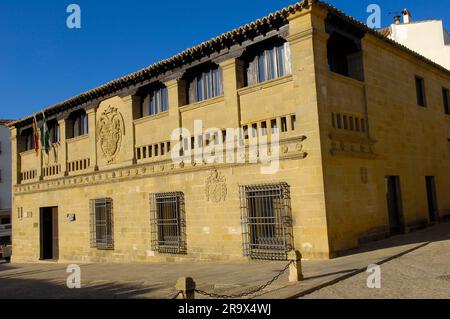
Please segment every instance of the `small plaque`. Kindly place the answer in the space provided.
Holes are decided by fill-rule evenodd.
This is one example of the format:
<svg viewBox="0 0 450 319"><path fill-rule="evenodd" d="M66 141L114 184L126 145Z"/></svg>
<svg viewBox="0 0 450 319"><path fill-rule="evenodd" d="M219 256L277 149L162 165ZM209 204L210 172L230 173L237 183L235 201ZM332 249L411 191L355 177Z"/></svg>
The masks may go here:
<svg viewBox="0 0 450 319"><path fill-rule="evenodd" d="M72 213L68 213L70 214L67 214L67 219L69 222L73 222L76 221L76 215Z"/></svg>

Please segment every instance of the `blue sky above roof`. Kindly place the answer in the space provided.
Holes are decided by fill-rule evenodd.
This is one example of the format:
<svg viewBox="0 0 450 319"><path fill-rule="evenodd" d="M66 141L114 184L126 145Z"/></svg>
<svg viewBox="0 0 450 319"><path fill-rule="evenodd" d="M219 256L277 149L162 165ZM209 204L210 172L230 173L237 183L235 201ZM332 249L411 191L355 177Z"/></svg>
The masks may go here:
<svg viewBox="0 0 450 319"><path fill-rule="evenodd" d="M39 2L30 0L0 0L0 39L2 43L0 53L0 93L2 97L0 109L0 118L17 119L57 103L176 54L186 49L294 3L295 1L277 0L228 0L226 7L222 3L203 0L159 2L136 0L97 1L81 0L69 2L53 0ZM413 20L443 19L447 30L450 24L450 4L448 0L435 0L431 3L417 0L397 1L334 0L327 2L365 23L367 18L366 7L373 2L379 4L383 14L382 25L390 25L393 15L389 12L400 12L406 7L412 12ZM71 3L80 4L82 12L82 29L72 31L66 27L66 7Z"/></svg>

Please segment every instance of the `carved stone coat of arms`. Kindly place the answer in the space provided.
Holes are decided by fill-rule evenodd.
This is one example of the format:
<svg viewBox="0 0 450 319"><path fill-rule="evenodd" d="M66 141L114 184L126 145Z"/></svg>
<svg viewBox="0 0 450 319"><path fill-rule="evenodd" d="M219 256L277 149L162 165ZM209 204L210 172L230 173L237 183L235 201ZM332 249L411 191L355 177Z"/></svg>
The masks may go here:
<svg viewBox="0 0 450 319"><path fill-rule="evenodd" d="M116 108L109 106L101 115L98 121L97 126L97 141L99 145L101 152L106 160L109 165L114 162L120 150L124 134L124 124L122 116Z"/></svg>
<svg viewBox="0 0 450 319"><path fill-rule="evenodd" d="M208 202L218 203L226 200L227 193L226 178L220 174L217 170L211 172L206 181L206 188L205 190L206 194L206 198Z"/></svg>

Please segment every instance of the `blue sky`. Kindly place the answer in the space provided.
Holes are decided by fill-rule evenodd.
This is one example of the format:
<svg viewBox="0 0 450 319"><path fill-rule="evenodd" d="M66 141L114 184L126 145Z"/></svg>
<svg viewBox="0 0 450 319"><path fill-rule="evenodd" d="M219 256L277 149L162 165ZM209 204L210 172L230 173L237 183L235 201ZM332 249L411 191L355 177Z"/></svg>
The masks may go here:
<svg viewBox="0 0 450 319"><path fill-rule="evenodd" d="M105 0L74 0L70 1L52 0L41 1L29 0L0 0L0 119L16 119L33 113L117 78L145 67L157 61L171 56L185 49L294 3L296 0L228 0L224 3L204 0L181 1ZM389 12L398 12L405 8L409 8L415 20L439 18L444 20L446 28L450 30L450 2L446 0L420 1L415 0L330 0L329 2L361 21L367 21L367 4L376 3L381 6L383 14L383 26L390 24L393 15ZM82 12L82 28L78 30L66 28L66 7L72 3L80 4Z"/></svg>

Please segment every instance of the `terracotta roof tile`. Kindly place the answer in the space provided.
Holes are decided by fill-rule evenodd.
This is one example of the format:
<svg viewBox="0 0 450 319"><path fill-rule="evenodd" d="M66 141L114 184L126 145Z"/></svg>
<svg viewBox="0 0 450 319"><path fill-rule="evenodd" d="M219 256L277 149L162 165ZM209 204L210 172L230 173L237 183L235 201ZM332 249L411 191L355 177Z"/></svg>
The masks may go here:
<svg viewBox="0 0 450 319"><path fill-rule="evenodd" d="M377 31L382 35L387 38L392 34L392 29L390 27L386 27L388 28L384 28Z"/></svg>

